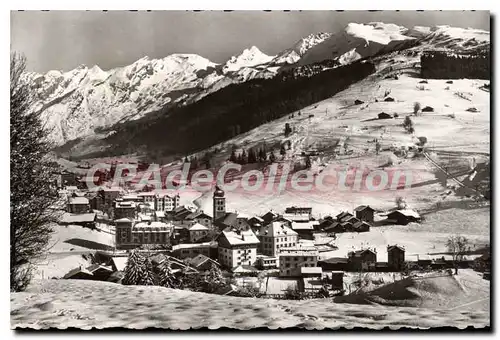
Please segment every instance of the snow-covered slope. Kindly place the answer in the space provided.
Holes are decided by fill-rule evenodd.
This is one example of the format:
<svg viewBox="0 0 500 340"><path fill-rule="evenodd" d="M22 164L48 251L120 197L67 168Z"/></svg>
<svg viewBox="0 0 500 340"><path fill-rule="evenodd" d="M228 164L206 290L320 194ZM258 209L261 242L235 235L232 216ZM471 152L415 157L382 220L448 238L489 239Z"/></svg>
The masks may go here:
<svg viewBox="0 0 500 340"><path fill-rule="evenodd" d="M346 26L345 29L331 36L305 53L298 64L304 65L329 59L338 59L343 62L356 60L363 57L372 56L388 45L395 45L399 42L414 38L403 35L407 30L405 27L377 22L375 23L363 24L351 23Z"/></svg>

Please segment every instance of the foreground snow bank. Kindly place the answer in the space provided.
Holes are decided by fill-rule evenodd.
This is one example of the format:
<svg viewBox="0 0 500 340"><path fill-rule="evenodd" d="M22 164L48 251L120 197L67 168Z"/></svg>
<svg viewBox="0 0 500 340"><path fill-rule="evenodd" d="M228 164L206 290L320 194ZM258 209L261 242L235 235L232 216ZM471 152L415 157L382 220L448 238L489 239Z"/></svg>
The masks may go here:
<svg viewBox="0 0 500 340"><path fill-rule="evenodd" d="M11 327L56 328L76 327L87 329L94 328L123 327L139 329L150 327L178 329L185 329L205 327L212 329L223 327L242 329L265 327L273 329L291 327L304 327L309 329L367 327L377 329L388 327L395 329L402 327L430 327L451 326L463 328L469 326L484 327L489 325L489 313L480 311L464 312L457 310L446 311L420 308L388 307L375 305L334 304L331 299L296 301L284 301L261 299L229 297L169 289L160 287L124 286L110 283L73 280L45 280L35 282L27 292L11 294Z"/></svg>

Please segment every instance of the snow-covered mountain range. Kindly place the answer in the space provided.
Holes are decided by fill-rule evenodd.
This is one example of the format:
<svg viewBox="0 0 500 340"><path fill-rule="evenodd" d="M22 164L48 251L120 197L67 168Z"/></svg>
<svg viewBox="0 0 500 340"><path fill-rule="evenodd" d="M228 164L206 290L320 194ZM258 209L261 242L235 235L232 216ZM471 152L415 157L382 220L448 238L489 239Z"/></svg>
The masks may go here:
<svg viewBox="0 0 500 340"><path fill-rule="evenodd" d="M36 91L35 110L42 110L42 114L52 132L52 138L58 144L93 134L97 130L121 122L140 118L149 113L157 111L173 103L189 103L231 84L258 78L270 78L282 70L328 60L336 60L340 64L346 64L362 58L372 56L382 51L386 52L410 40L415 41L425 47L465 50L489 44L490 37L489 32L476 29L455 28L447 26L406 28L401 26L377 22L365 24L351 23L339 32L311 34L275 56L267 55L254 46L231 58L226 63L218 64L196 54L173 54L161 59L142 58L130 65L103 72L98 66L89 67L82 65L68 72L50 71L45 74L31 73L27 74Z"/></svg>

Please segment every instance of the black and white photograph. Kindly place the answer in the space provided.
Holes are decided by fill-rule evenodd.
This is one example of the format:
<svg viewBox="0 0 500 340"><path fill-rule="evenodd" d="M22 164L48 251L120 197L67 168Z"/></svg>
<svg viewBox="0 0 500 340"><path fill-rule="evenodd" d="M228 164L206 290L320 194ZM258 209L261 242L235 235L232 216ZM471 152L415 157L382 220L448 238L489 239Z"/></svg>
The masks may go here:
<svg viewBox="0 0 500 340"><path fill-rule="evenodd" d="M445 329L491 331L492 290L491 233L491 46L492 14L486 10L263 10L10 10L10 325L12 330L88 329L164 330L318 330L329 331L359 329L395 331Z"/></svg>

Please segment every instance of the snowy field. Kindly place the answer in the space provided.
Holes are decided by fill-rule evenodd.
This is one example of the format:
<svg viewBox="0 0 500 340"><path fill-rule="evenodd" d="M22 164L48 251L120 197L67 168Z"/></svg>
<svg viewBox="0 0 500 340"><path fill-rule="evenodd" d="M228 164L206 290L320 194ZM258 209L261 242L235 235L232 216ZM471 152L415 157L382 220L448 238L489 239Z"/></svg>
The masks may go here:
<svg viewBox="0 0 500 340"><path fill-rule="evenodd" d="M213 329L224 327L243 329L265 327L273 329L291 327L301 327L311 329L365 327L377 329L385 327L396 329L403 327L484 327L491 323L488 309L424 308L394 307L375 305L335 303L330 299L294 301L249 298L229 297L169 289L160 287L126 286L104 282L94 282L74 280L45 280L36 282L25 292L11 294L11 327L30 327L40 329L51 327L59 328L76 327L86 329L95 328L120 327L139 329L150 327L177 329L194 329L202 327Z"/></svg>

